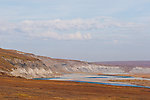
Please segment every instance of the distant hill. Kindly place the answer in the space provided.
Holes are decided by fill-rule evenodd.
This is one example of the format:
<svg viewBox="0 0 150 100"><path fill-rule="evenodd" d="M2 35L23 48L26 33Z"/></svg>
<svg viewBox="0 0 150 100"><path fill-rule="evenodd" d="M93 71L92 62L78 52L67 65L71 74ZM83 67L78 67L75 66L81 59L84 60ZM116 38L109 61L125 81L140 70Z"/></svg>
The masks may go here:
<svg viewBox="0 0 150 100"><path fill-rule="evenodd" d="M107 61L105 62L94 62L97 64L112 65L114 65L117 66L115 65L120 66L133 67L150 67L150 61Z"/></svg>

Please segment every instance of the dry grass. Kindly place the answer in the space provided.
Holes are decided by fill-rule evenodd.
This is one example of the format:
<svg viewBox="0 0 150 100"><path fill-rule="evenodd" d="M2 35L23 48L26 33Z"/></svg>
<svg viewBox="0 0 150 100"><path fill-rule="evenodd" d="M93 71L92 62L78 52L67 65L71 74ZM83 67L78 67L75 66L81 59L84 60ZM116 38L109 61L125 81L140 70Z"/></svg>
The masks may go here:
<svg viewBox="0 0 150 100"><path fill-rule="evenodd" d="M130 74L101 74L103 73L97 75L106 75L119 76L126 76L137 77L146 78L150 78L150 74L139 74L141 73L137 74L132 74L134 73Z"/></svg>
<svg viewBox="0 0 150 100"><path fill-rule="evenodd" d="M150 100L150 90L145 88L124 87L116 86L112 86L96 84L83 83L73 82L54 81L44 80L29 80L16 78L0 77L0 100Z"/></svg>
<svg viewBox="0 0 150 100"><path fill-rule="evenodd" d="M137 85L146 86L150 86L150 81L148 80L139 80L135 79L133 80L110 80L108 81L115 82L124 82Z"/></svg>
<svg viewBox="0 0 150 100"><path fill-rule="evenodd" d="M17 51L13 50L8 50L0 48L0 69L6 71L11 71L12 68L16 68L8 61L4 59L9 59L13 61L15 59L19 59L25 61L34 61L38 59L32 57L26 56L22 54L19 54Z"/></svg>

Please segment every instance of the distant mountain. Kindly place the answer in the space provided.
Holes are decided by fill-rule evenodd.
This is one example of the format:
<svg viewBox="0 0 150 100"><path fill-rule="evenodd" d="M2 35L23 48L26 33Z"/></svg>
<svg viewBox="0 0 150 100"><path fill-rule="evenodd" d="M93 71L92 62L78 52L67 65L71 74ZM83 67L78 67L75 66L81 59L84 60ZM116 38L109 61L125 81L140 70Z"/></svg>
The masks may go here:
<svg viewBox="0 0 150 100"><path fill-rule="evenodd" d="M95 62L95 64L99 64L110 65L122 66L133 67L150 67L150 61L107 61L105 62Z"/></svg>

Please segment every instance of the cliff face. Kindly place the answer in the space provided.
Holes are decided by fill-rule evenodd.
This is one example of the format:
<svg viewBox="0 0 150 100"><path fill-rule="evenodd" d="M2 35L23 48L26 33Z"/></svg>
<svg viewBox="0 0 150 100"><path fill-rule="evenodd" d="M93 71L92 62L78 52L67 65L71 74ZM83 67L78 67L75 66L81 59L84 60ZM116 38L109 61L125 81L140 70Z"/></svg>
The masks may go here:
<svg viewBox="0 0 150 100"><path fill-rule="evenodd" d="M9 75L15 76L19 76L27 78L33 78L48 77L52 77L68 73L150 73L150 68L136 67L129 68L118 66L103 65L85 62L74 60L55 59L49 57L37 56L33 54L26 53L20 52L14 50L10 50L0 49L0 72L5 73Z"/></svg>
<svg viewBox="0 0 150 100"><path fill-rule="evenodd" d="M44 63L39 60L35 61L24 61L17 59L13 60L15 61L10 61L16 68L17 69L13 69L10 73L15 76L19 76L27 78L44 77L47 77L52 76L52 72L50 68L45 65Z"/></svg>

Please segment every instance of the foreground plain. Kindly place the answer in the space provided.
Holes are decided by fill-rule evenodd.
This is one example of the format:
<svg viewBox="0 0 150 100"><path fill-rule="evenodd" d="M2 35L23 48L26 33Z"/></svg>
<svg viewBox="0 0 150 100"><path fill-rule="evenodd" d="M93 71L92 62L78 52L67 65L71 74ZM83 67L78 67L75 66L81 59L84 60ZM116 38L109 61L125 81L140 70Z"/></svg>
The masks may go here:
<svg viewBox="0 0 150 100"><path fill-rule="evenodd" d="M85 83L69 82L58 81L40 80L29 80L20 78L10 77L0 77L0 100L150 100L150 89L144 88L127 87L113 86L104 85L96 84Z"/></svg>

